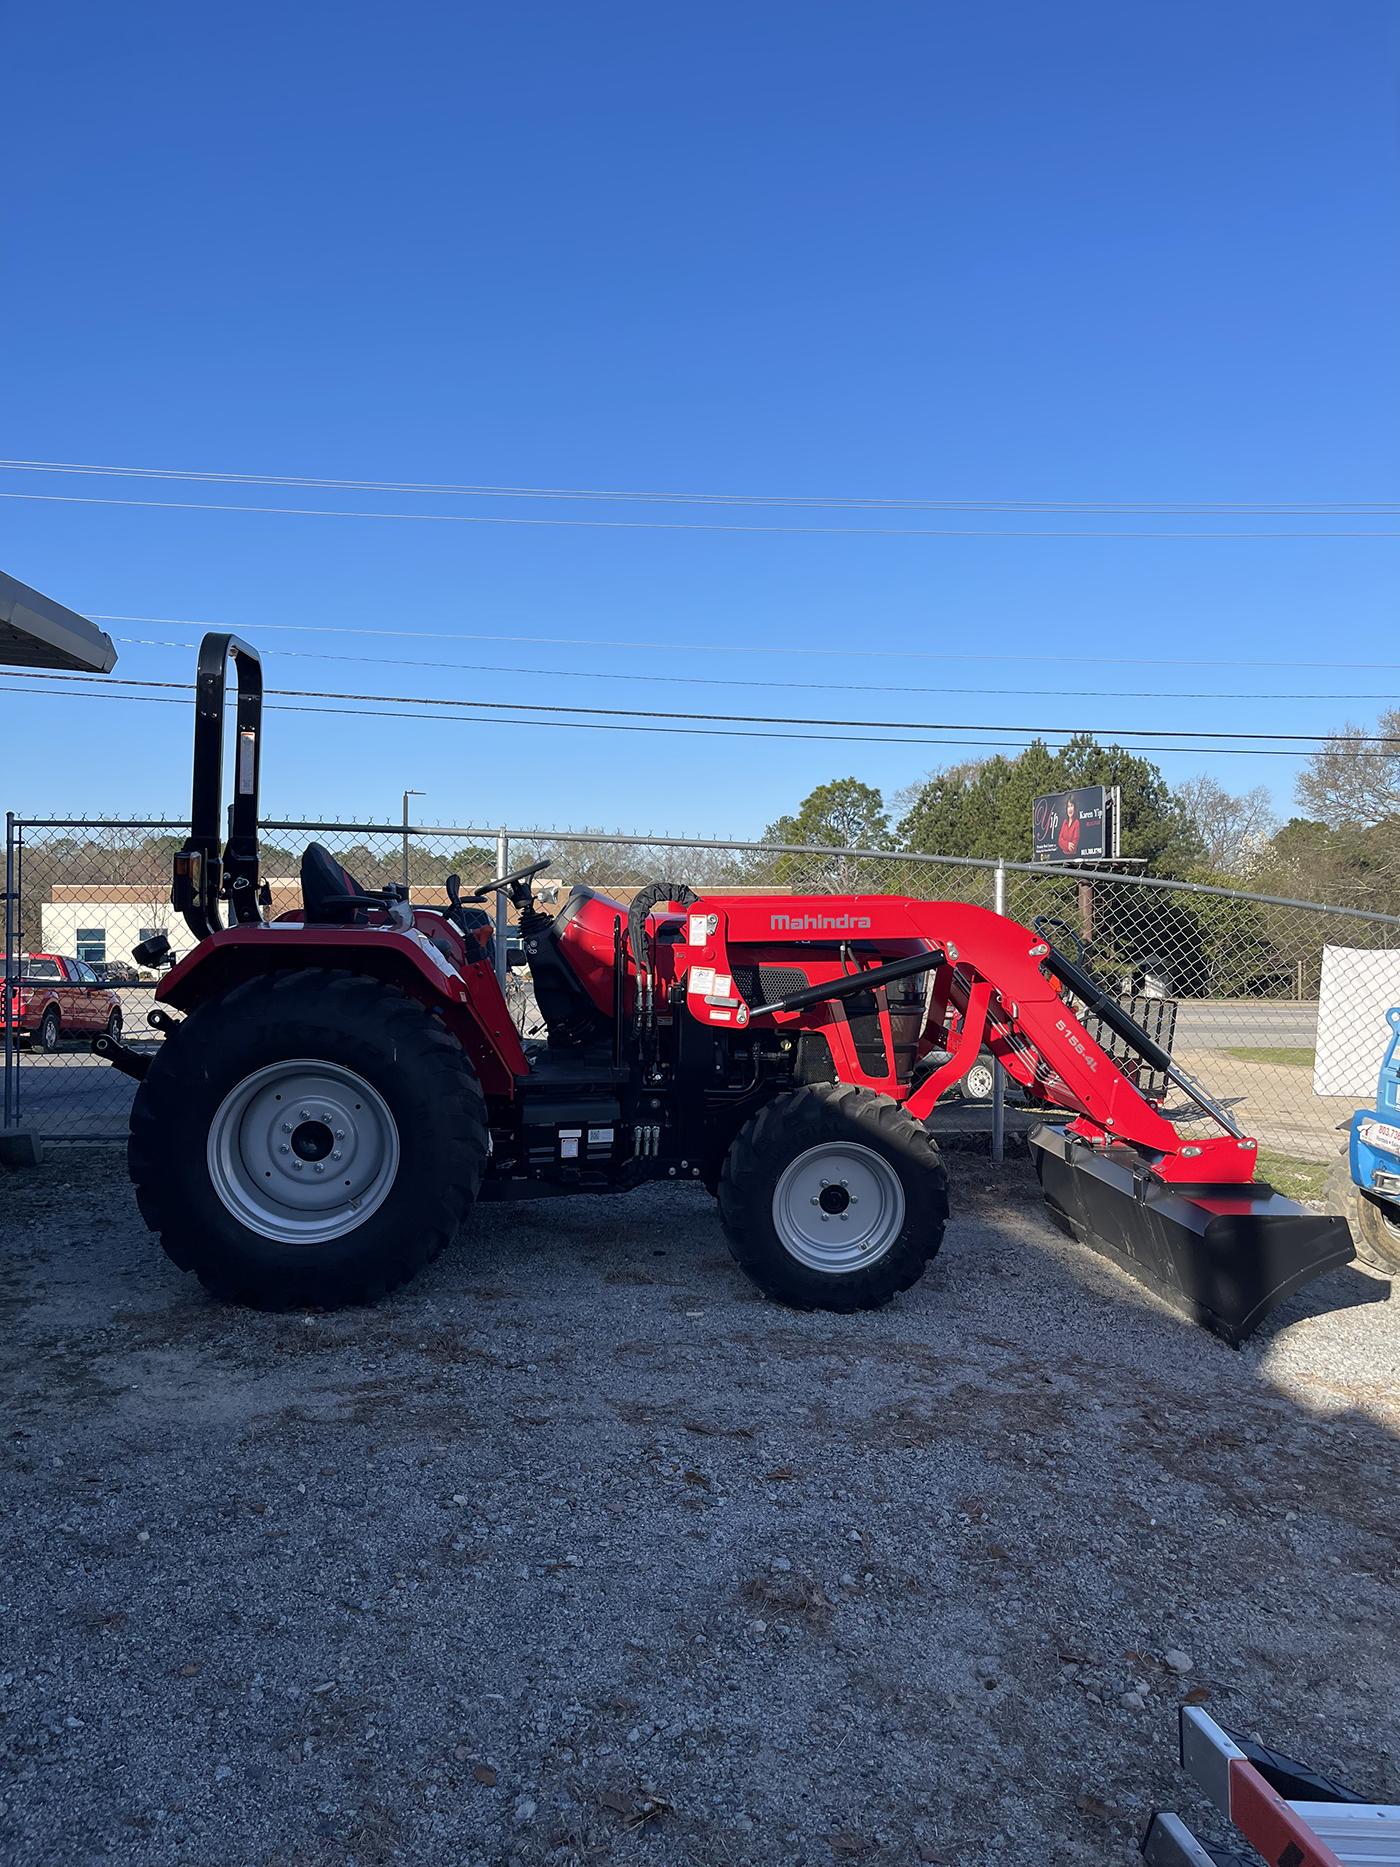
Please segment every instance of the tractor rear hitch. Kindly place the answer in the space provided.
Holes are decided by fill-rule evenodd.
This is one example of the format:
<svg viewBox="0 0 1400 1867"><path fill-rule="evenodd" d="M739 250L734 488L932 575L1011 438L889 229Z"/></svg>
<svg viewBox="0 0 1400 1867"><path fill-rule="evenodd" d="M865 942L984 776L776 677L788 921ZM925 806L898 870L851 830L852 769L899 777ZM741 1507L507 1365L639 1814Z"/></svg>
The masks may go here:
<svg viewBox="0 0 1400 1867"><path fill-rule="evenodd" d="M91 1049L93 1054L106 1061L123 1074L139 1082L144 1080L153 1060L151 1056L138 1052L123 1044L120 1040L103 1033L94 1037L91 1042Z"/></svg>

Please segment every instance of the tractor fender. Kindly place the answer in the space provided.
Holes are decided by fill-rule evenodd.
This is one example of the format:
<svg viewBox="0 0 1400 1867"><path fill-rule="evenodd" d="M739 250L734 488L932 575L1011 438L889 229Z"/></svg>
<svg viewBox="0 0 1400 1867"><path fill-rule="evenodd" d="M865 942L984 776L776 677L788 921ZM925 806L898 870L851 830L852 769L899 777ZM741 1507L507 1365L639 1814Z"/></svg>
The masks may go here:
<svg viewBox="0 0 1400 1867"><path fill-rule="evenodd" d="M323 967L350 971L391 985L438 1013L471 1058L486 1094L512 1095L516 1076L528 1075L529 1065L494 972L484 957L456 968L410 930L345 928L281 921L244 924L211 934L169 972L156 989L156 1001L187 1012L251 978L278 971Z"/></svg>

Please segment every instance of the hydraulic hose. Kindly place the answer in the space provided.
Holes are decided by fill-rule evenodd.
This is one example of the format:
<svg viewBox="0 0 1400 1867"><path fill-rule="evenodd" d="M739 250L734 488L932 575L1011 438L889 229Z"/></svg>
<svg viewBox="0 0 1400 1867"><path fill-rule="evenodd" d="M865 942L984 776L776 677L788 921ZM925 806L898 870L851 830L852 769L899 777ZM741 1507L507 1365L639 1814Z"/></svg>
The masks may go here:
<svg viewBox="0 0 1400 1867"><path fill-rule="evenodd" d="M803 988L778 1001L751 1007L750 1017L774 1012L795 1010L832 999L855 994L936 968L946 963L946 955L940 950L927 951L844 977Z"/></svg>
<svg viewBox="0 0 1400 1867"><path fill-rule="evenodd" d="M1074 994L1091 1014L1099 1018L1146 1061L1176 1084L1201 1108L1237 1139L1245 1138L1243 1132L1224 1108L1215 1102L1130 1015L1117 1000L1106 993L1083 969L1051 945L1044 967Z"/></svg>

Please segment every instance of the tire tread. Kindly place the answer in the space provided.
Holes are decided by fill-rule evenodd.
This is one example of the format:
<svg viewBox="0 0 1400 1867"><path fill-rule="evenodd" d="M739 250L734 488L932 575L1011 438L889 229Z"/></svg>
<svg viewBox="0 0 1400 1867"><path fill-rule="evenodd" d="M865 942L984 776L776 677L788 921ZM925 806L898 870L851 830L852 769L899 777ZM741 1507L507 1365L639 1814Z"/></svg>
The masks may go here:
<svg viewBox="0 0 1400 1867"><path fill-rule="evenodd" d="M195 1008L166 1039L135 1096L129 1124L128 1166L142 1218L173 1262L218 1297L272 1310L307 1303L326 1309L378 1300L441 1254L473 1204L490 1147L484 1098L472 1064L455 1040L416 1000L374 978L316 967L258 976ZM408 1055L413 1093L436 1123L431 1184L416 1179L360 1228L317 1247L282 1247L284 1262L219 1205L204 1170L203 1133L184 1136L191 1108L213 1095L221 1056L237 1056L240 1031L319 1022L345 1037L387 1048L397 1065ZM168 1158L181 1159L181 1138L213 1205L212 1224L199 1217ZM366 1236L383 1234L385 1245L368 1260ZM408 1207L391 1229L387 1214Z"/></svg>

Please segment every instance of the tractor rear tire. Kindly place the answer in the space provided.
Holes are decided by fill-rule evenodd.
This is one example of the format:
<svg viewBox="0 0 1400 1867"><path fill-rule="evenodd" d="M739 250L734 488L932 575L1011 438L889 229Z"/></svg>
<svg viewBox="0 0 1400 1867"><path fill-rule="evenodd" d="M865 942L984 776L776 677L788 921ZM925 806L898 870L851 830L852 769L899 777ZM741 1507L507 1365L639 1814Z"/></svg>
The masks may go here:
<svg viewBox="0 0 1400 1867"><path fill-rule="evenodd" d="M1400 1214L1394 1202L1377 1198L1355 1185L1350 1178L1349 1151L1334 1164L1327 1189L1327 1204L1348 1219L1358 1262L1383 1276L1400 1276Z"/></svg>
<svg viewBox="0 0 1400 1867"><path fill-rule="evenodd" d="M847 1083L808 1086L769 1102L738 1134L726 1158L719 1186L720 1213L730 1251L741 1268L769 1296L791 1308L849 1313L881 1307L916 1282L940 1247L948 1214L947 1179L937 1147L924 1126L888 1097Z"/></svg>
<svg viewBox="0 0 1400 1867"><path fill-rule="evenodd" d="M220 1298L270 1310L372 1302L410 1279L451 1241L475 1198L490 1150L484 1100L474 1068L459 1044L421 1004L379 981L341 971L306 969L261 976L201 1005L166 1036L139 1088L132 1110L128 1162L142 1216L172 1260Z"/></svg>

